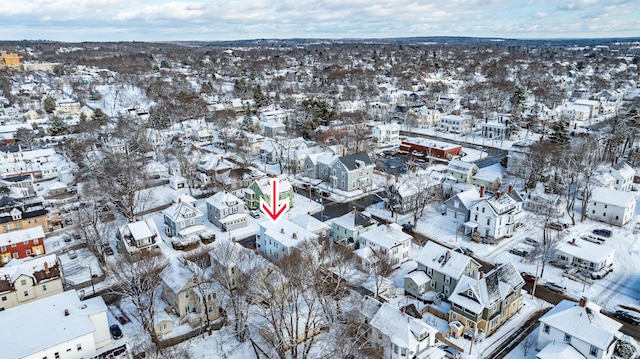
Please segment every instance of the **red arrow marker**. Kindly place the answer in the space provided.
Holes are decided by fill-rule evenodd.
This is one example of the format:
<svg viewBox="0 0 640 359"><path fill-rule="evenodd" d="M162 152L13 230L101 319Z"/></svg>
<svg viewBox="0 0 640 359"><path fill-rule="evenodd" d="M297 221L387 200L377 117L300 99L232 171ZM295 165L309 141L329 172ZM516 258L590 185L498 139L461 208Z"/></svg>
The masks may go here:
<svg viewBox="0 0 640 359"><path fill-rule="evenodd" d="M288 206L288 200L278 206L277 187L278 182L276 178L271 178L271 186L272 192L271 201L272 203L270 207L261 196L260 201L260 207L261 211L271 219L273 223L277 222L281 215L287 210Z"/></svg>

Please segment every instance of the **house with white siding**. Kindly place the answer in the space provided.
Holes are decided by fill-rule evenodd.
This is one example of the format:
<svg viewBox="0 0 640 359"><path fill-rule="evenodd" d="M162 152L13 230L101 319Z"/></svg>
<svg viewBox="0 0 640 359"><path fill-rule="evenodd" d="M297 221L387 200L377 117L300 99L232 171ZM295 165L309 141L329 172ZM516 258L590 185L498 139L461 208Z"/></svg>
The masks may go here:
<svg viewBox="0 0 640 359"><path fill-rule="evenodd" d="M481 237L488 238L499 239L505 237L511 237L516 230L522 225L522 220L525 214L522 210L523 204L523 198L515 191L511 191L503 194L499 192L492 196L488 196L478 202L471 208L469 221L464 225L479 233Z"/></svg>
<svg viewBox="0 0 640 359"><path fill-rule="evenodd" d="M636 206L636 199L627 192L606 188L598 187L593 190L588 206L586 216L591 219L619 226L623 226L633 218Z"/></svg>
<svg viewBox="0 0 640 359"><path fill-rule="evenodd" d="M409 260L411 249L411 242L412 236L404 232L401 226L396 223L390 223L385 225L381 225L360 235L360 248L354 252L359 258L362 269L368 271L372 271L378 259L383 258L388 261L393 269L399 268L401 264Z"/></svg>

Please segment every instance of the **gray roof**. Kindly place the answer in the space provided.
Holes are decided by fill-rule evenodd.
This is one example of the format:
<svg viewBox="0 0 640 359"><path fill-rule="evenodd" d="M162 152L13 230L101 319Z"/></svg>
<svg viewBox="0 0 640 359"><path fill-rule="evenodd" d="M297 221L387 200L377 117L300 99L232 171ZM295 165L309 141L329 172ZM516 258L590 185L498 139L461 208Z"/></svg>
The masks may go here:
<svg viewBox="0 0 640 359"><path fill-rule="evenodd" d="M339 158L340 162L349 170L354 170L358 168L357 161L362 161L366 165L371 165L372 163L369 157L366 152L360 152L349 155L343 156Z"/></svg>

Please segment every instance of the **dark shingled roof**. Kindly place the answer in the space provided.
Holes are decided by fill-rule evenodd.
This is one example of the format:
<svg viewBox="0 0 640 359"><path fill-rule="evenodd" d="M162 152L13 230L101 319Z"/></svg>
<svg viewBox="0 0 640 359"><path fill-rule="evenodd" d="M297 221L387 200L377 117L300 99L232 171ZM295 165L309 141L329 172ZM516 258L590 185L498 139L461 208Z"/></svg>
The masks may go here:
<svg viewBox="0 0 640 359"><path fill-rule="evenodd" d="M368 165L372 164L370 159L366 152L359 152L353 154L340 157L339 159L344 165L348 170L354 170L358 168L356 161L361 161Z"/></svg>

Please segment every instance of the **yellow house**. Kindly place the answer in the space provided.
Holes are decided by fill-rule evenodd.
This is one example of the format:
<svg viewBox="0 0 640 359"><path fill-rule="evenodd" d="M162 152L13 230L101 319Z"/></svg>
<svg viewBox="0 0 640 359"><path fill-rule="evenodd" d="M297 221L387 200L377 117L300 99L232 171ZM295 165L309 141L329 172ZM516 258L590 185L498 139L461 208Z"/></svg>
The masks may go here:
<svg viewBox="0 0 640 359"><path fill-rule="evenodd" d="M187 261L185 262L174 262L166 269L162 273L162 286L163 284L162 296L169 306L166 311L177 316L180 320L187 319L192 327L205 324L208 316L209 321L213 321L219 318L219 307L217 295L210 282L195 273L199 273L199 269L192 270L188 267L194 268L197 266L191 262Z"/></svg>
<svg viewBox="0 0 640 359"><path fill-rule="evenodd" d="M19 70L20 68L20 60L18 54L14 53L8 53L5 51L0 51L0 69L6 69Z"/></svg>
<svg viewBox="0 0 640 359"><path fill-rule="evenodd" d="M27 260L16 260L12 261L7 265L0 268L0 307L0 311L4 310L36 300L58 294L63 292L63 288L60 268L55 253L50 255L42 256Z"/></svg>

